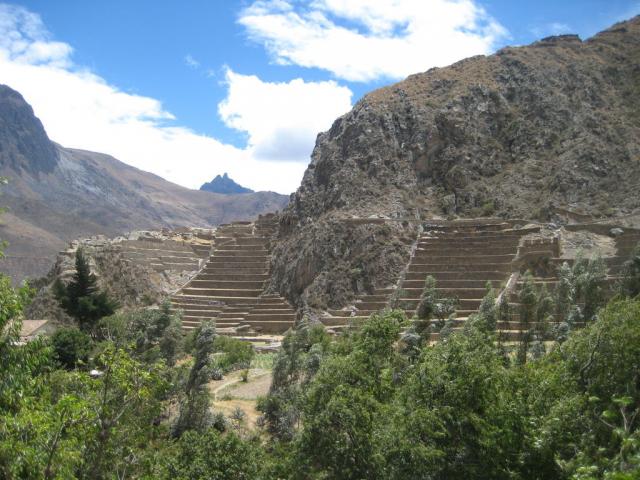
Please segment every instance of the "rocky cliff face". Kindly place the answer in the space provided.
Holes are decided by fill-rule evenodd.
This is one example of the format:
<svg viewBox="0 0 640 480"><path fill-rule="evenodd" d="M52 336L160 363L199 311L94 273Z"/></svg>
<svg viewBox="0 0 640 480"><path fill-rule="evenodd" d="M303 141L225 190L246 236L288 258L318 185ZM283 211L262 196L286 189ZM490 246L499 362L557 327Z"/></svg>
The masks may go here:
<svg viewBox="0 0 640 480"><path fill-rule="evenodd" d="M401 82L370 93L319 137L301 186L281 218L282 233L273 268L276 275L273 284L295 302L319 307L345 305L355 292L373 285L381 286L396 276L409 252L401 238L413 235L422 220L441 216L460 217L496 216L549 219L558 208L576 211L587 218L629 213L640 210L640 114L640 16L613 27L584 42L572 35L547 38L526 47L506 48L493 55L470 58L448 67L414 75ZM340 218L373 215L401 220L385 224L346 229ZM359 279L359 267L351 252L363 248L373 260L365 279ZM393 249L379 239L385 232L399 244ZM339 283L341 293L331 292ZM337 252L333 242L343 246Z"/></svg>
<svg viewBox="0 0 640 480"><path fill-rule="evenodd" d="M9 274L18 282L23 278L44 275L50 268L58 252L72 239L99 234L114 236L130 230L169 228L184 226L207 227L236 220L250 220L261 214L279 210L286 205L289 197L269 192L260 192L242 195L226 195L187 189L171 183L157 176L129 166L108 155L81 150L64 148L50 141L40 122L21 95L8 87L0 85L0 175L8 178L10 183L1 190L0 205L8 210L0 216L0 238L9 242L5 258L0 261L0 271Z"/></svg>
<svg viewBox="0 0 640 480"><path fill-rule="evenodd" d="M19 171L23 170L35 174L39 172L51 172L57 164L58 154L54 144L49 139L40 121L36 118L32 109L24 100L19 93L7 87L0 85L0 163Z"/></svg>

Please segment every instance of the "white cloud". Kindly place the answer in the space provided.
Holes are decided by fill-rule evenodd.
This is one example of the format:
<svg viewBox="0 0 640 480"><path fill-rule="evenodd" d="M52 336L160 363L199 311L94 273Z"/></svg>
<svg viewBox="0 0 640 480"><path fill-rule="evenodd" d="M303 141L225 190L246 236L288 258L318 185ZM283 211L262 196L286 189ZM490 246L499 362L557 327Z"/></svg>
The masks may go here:
<svg viewBox="0 0 640 480"><path fill-rule="evenodd" d="M200 62L195 59L191 54L187 54L184 58L185 64L189 67L194 69L198 69L200 66Z"/></svg>
<svg viewBox="0 0 640 480"><path fill-rule="evenodd" d="M71 59L72 48L67 44L51 40L39 17L23 8L0 5L0 81L19 91L33 107L52 139L65 146L107 153L129 164L190 188L197 188L217 174L226 172L239 183L254 189L290 193L298 186L312 149L315 136L313 129L327 129L334 118L349 107L350 91L331 82L309 83L297 80L288 83L270 84L252 76L243 76L227 70L228 98L219 108L227 124L248 134L249 142L247 148L238 148L182 127L168 125L174 118L157 99L123 92L100 77L74 64ZM288 98L304 103L306 108L285 108L260 95L274 95L286 104ZM270 124L267 128L260 124L264 119ZM258 110L269 107L270 112Z"/></svg>
<svg viewBox="0 0 640 480"><path fill-rule="evenodd" d="M553 22L531 28L530 30L536 37L541 38L548 36L552 36L565 34L574 33L572 27L565 23L559 22Z"/></svg>
<svg viewBox="0 0 640 480"><path fill-rule="evenodd" d="M239 22L246 27L250 38L264 45L277 63L324 69L343 79L354 81L368 81L381 78L396 79L437 66L444 66L469 56L491 52L498 41L507 35L507 31L473 0L315 0L305 4L288 0L257 0L241 13Z"/></svg>
<svg viewBox="0 0 640 480"><path fill-rule="evenodd" d="M306 82L300 78L284 83L274 83L264 82L254 75L242 75L226 69L226 82L228 86L228 96L219 106L219 114L227 126L248 133L248 145L253 154L254 158L277 161L306 161L315 141L318 132L328 129L337 116L345 113L350 109L352 92L347 88L339 86L334 81L316 82Z"/></svg>

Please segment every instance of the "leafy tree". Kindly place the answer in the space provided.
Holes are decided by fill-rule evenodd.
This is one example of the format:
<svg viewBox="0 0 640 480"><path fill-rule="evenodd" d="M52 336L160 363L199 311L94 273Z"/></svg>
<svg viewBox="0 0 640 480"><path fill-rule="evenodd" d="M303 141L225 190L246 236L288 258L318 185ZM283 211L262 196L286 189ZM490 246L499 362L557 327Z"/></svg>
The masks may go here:
<svg viewBox="0 0 640 480"><path fill-rule="evenodd" d="M55 360L62 366L67 369L73 369L83 364L87 363L89 355L92 349L92 340L88 335L76 328L60 328L54 332L51 338L51 344L53 348L53 355Z"/></svg>
<svg viewBox="0 0 640 480"><path fill-rule="evenodd" d="M211 355L214 351L214 341L216 336L214 324L205 321L201 326L196 339L194 362L185 386L185 392L180 404L180 412L172 430L172 435L179 438L185 431L192 430L203 432L212 424L212 416L210 410L210 400L206 385L210 378L209 364Z"/></svg>
<svg viewBox="0 0 640 480"><path fill-rule="evenodd" d="M393 393L392 369L395 343L400 332L401 316L391 313L383 315L373 315L354 336L343 345L344 353L339 349L321 363L319 371L310 383L304 402L302 423L304 427L301 432L298 447L298 458L303 459L300 469L321 472L327 478L343 479L364 478L383 478L384 460L382 453L382 436L377 433L385 419L386 405Z"/></svg>
<svg viewBox="0 0 640 480"><path fill-rule="evenodd" d="M83 251L80 247L76 252L75 265L76 269L71 282L65 287L58 279L54 285L54 293L63 309L78 322L81 329L86 332L93 332L98 320L114 313L117 307L116 303L109 299L106 293L98 290L96 276L91 273L89 263L84 255Z"/></svg>
<svg viewBox="0 0 640 480"><path fill-rule="evenodd" d="M35 380L38 385L23 398L21 406L13 415L0 415L0 471L2 478L76 478L99 479L132 477L145 469L146 449L155 437L158 429L154 424L161 411L160 399L166 387L158 366L140 363L131 358L126 351L111 344L105 346L104 351L95 361L102 375L91 379L85 371L55 371L49 376L39 376Z"/></svg>
<svg viewBox="0 0 640 480"><path fill-rule="evenodd" d="M248 368L255 354L255 350L251 344L235 338L220 335L215 338L214 343L214 350L218 353L222 353L216 359L215 366L219 368L224 372L234 369Z"/></svg>
<svg viewBox="0 0 640 480"><path fill-rule="evenodd" d="M584 329L576 332L558 349L544 359L542 365L551 373L542 379L546 384L546 392L551 387L556 394L550 397L538 423L537 444L553 452L566 477L578 479L587 478L636 478L640 473L640 384L638 380L638 366L640 362L640 301L614 301L603 310L595 321Z"/></svg>
<svg viewBox="0 0 640 480"><path fill-rule="evenodd" d="M623 266L623 277L620 283L620 287L619 288L622 295L632 298L640 295L640 243L637 244L633 252L630 259L625 262Z"/></svg>
<svg viewBox="0 0 640 480"><path fill-rule="evenodd" d="M232 433L222 434L214 429L209 429L201 433L190 431L185 432L177 442L176 448L172 449L170 454L161 460L159 470L155 473L154 478L173 480L208 480L241 479L249 480L258 478L262 461L262 453L259 445L251 441L243 441L236 435Z"/></svg>
<svg viewBox="0 0 640 480"><path fill-rule="evenodd" d="M472 323L474 327L488 334L495 334L499 312L495 302L497 301L493 287L490 281L486 283L486 292L481 302L478 313L470 317L468 323Z"/></svg>
<svg viewBox="0 0 640 480"><path fill-rule="evenodd" d="M10 279L6 276L0 274L0 413L14 410L19 407L21 400L33 386L33 378L49 366L51 358L49 349L45 348L42 339L37 339L22 346L20 340L20 332L22 324L22 312L25 300L27 296L22 289L17 290L12 287Z"/></svg>
<svg viewBox="0 0 640 480"><path fill-rule="evenodd" d="M537 301L537 297L531 273L527 271L524 276L523 284L519 292L519 320L521 331L521 335L518 348L517 358L518 362L522 364L526 363L530 344L533 338L533 332L532 328L536 319Z"/></svg>
<svg viewBox="0 0 640 480"><path fill-rule="evenodd" d="M268 432L277 439L288 441L292 439L300 423L304 393L307 386L316 374L329 348L330 339L323 326L317 324L311 325L304 320L295 330L288 332L283 341L274 363L273 372L273 377L268 396L259 401L258 408L263 414L263 418Z"/></svg>

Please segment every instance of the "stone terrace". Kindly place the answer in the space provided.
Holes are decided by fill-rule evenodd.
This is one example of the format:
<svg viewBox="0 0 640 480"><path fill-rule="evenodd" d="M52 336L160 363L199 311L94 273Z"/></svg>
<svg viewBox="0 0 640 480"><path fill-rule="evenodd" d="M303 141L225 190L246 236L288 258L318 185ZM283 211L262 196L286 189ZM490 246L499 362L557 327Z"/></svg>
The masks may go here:
<svg viewBox="0 0 640 480"><path fill-rule="evenodd" d="M457 323L461 324L470 314L476 312L485 293L485 286L489 281L497 290L508 281L513 268L512 263L517 254L520 240L526 234L537 232L540 228L514 229L510 223L499 220L467 220L448 222L435 222L426 226L416 243L412 257L396 288L380 288L371 294L359 296L353 307L340 310L328 310L328 315L322 318L323 323L333 329L342 328L350 323L364 320L371 314L390 306L392 296L396 296L396 302L410 318L414 315L422 293L426 277L430 275L436 279L436 287L442 297L453 297L458 298Z"/></svg>
<svg viewBox="0 0 640 480"><path fill-rule="evenodd" d="M284 298L277 295L266 294L264 290L269 274L270 243L277 227L272 216L266 216L254 223L240 222L220 226L216 232L214 240L215 244L211 255L205 265L193 279L172 297L173 308L183 311L183 325L185 329L193 329L206 320L215 321L218 332L235 336L248 337L258 334L278 335L283 333L294 325L296 318L295 312Z"/></svg>

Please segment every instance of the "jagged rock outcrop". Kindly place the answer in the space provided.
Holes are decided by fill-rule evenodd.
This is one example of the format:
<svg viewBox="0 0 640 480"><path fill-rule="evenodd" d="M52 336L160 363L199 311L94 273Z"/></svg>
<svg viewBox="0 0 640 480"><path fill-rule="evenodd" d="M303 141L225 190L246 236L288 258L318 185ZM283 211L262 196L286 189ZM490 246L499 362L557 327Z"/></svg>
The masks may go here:
<svg viewBox="0 0 640 480"><path fill-rule="evenodd" d="M231 194L254 193L254 191L240 185L230 178L226 172L222 176L218 175L210 182L204 183L200 188L200 190L214 193L227 194Z"/></svg>
<svg viewBox="0 0 640 480"><path fill-rule="evenodd" d="M346 305L360 291L381 286L397 275L410 247L399 239L416 235L422 220L441 216L462 217L492 216L549 219L556 208L580 212L584 218L626 214L640 210L640 136L640 16L614 26L584 42L574 35L547 38L526 47L505 48L493 55L473 57L444 68L413 75L403 81L368 94L349 113L336 120L328 132L320 134L302 184L281 216L281 236L273 262L273 286L295 303L320 307ZM366 227L344 224L343 218L374 215L400 220ZM368 256L367 275L359 283L358 248ZM398 243L390 253L389 241Z"/></svg>
<svg viewBox="0 0 640 480"><path fill-rule="evenodd" d="M169 182L157 176L129 166L108 155L76 149L64 148L50 141L41 123L19 93L6 86L0 85L0 175L8 177L9 185L1 187L0 206L8 208L0 217L0 238L9 242L5 257L0 263L0 270L19 282L21 278L43 276L50 268L57 252L73 239L99 234L115 236L134 229L152 229L184 227L207 227L235 220L250 220L261 214L275 211L287 205L288 197L271 192L261 192L239 195L226 195L188 189Z"/></svg>

